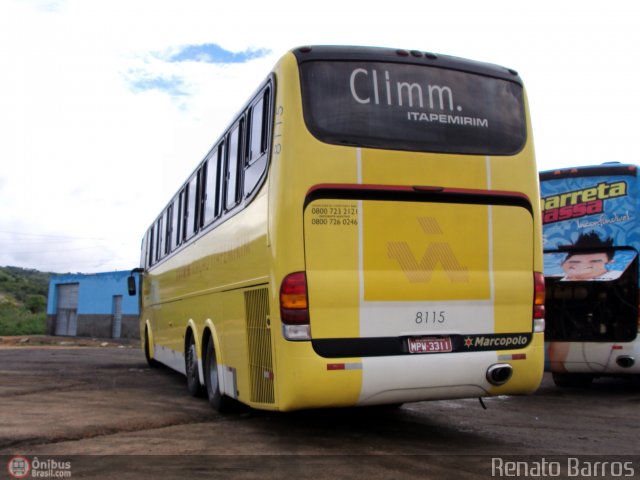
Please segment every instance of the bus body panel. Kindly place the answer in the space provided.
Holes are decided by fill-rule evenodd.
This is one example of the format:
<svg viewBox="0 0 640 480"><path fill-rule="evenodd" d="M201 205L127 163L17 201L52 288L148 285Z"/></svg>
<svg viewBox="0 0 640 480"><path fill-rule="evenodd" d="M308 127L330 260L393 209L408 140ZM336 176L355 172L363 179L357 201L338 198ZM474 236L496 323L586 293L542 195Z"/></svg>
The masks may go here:
<svg viewBox="0 0 640 480"><path fill-rule="evenodd" d="M323 358L318 356L307 342L287 342L280 351L288 358L287 368L279 369L278 385L280 393L278 410L288 411L304 408L341 407L359 405L371 405L392 404L415 401L460 398L491 395L530 394L537 389L543 376L544 353L543 333L535 333L530 344L521 349L512 350L439 354L343 358ZM486 379L486 369L499 362L509 362L513 368L513 377L507 384L500 386L491 385Z"/></svg>
<svg viewBox="0 0 640 480"><path fill-rule="evenodd" d="M544 355L542 333L533 333L533 273L542 269L537 182L529 119L525 114L528 138L521 150L506 156L448 154L358 147L322 142L311 133L304 117L299 64L291 52L278 61L273 71L273 120L267 176L258 194L234 215L214 223L156 265L148 266L144 279L142 320L152 325L155 351L174 369L184 372L184 343L188 324L197 336L198 358L202 375L207 335L215 331L222 392L255 408L277 410L378 404L486 395L532 393L540 384ZM284 339L279 294L283 279L294 271L307 273L312 340L292 341ZM494 199L474 202L396 198L312 196L328 185L399 190L410 196L414 187L430 196L430 188L458 195L465 192ZM371 354L367 341L394 338L406 349L408 337L451 337L456 349L449 353L411 354L397 351ZM490 384L486 370L494 364L510 364L513 377L502 387ZM366 349L345 355L344 339L363 341ZM441 328L439 311L444 311L448 329Z"/></svg>
<svg viewBox="0 0 640 480"><path fill-rule="evenodd" d="M546 342L545 346L546 370L558 373L590 373L596 375L623 375L640 373L640 367L636 364L629 367L620 366L616 361L621 355L636 359L640 358L640 342L637 341L622 343L598 342L564 342L556 341Z"/></svg>
<svg viewBox="0 0 640 480"><path fill-rule="evenodd" d="M640 373L640 364L625 362L625 358L637 359L640 346L638 338L638 252L640 248L640 227L636 219L638 198L637 169L634 165L607 164L599 166L574 168L541 173L541 203L543 223L545 275L547 286L547 320L546 369L559 374L590 374L594 376ZM577 270L583 260L600 261L599 256L605 266L589 270Z"/></svg>
<svg viewBox="0 0 640 480"><path fill-rule="evenodd" d="M185 247L181 253L183 258L171 257L145 275L141 321L148 318L153 334L154 358L177 371L185 373L185 334L190 321L194 322L198 331L198 359L202 370L203 352L202 337L207 321L213 321L217 326L221 367L247 364L248 359L245 314L245 292L261 285L266 289L268 282L266 256L266 223L267 195L264 189L247 208L237 214L239 221L223 223L216 228L216 237L206 235ZM247 394L249 381L244 369L240 369L240 373L234 381L239 383L241 393ZM236 398L236 392L229 390L226 395Z"/></svg>
<svg viewBox="0 0 640 480"><path fill-rule="evenodd" d="M374 325L373 332L362 331L361 318L384 313L382 302L369 301L370 312L360 309L358 237L359 201L330 198L304 204L305 194L322 184L384 185L393 177L393 187L419 185L466 189L491 189L512 190L529 200L531 212L521 207L471 205L465 215L459 215L458 206L440 204L435 207L438 220L451 229L450 239L470 257L474 254L468 239L476 240L479 228L483 231L484 245L480 266L474 267L472 275L485 280L476 282L482 295L489 298L488 237L493 237L492 262L498 267L492 275L495 285L495 303L486 306L485 325L452 330L458 333L469 331L508 334L526 332L531 335L532 326L533 272L542 270L540 233L533 220L539 216L538 196L535 163L531 161L533 151L529 142L519 154L505 159L480 156L447 155L447 169L442 166L443 156L420 152L393 151L393 167L390 173L389 153L382 150L338 147L319 142L303 127L297 76L288 77L287 69L297 70L297 65L286 58L276 71L278 90L276 106L276 140L283 148L273 157L270 180L271 191L269 228L274 265L281 268L275 276L281 279L292 271L305 271L308 279L312 338L359 338L406 333L396 324L387 332ZM428 365L435 358L369 357L356 356L324 358L300 345L287 342L276 345L278 361L287 362L278 368L279 408L284 410L365 403L400 402L418 398L443 398L457 388L452 381L430 389L434 378L422 372L435 370ZM408 208L407 204L365 202L361 212L369 212L370 224L366 227L372 248L366 262L374 262L369 274L379 279L378 291L390 283L400 305L411 309L414 332L433 333L437 330L415 329L415 305L425 306L424 298L408 302L402 297L404 289L388 273L405 278L397 259L393 268L376 266L381 247L384 259L388 242L378 234L406 230L405 239L410 239L409 249L419 261L424 257L428 235L420 224L422 217L434 216L425 205ZM485 359L474 373L465 380L457 396L476 395L480 392L531 393L540 384L543 367L542 334L535 334L525 348L517 351L528 361L513 361L514 377L508 387L494 387L485 380L486 369L501 358L511 359L511 350L477 354ZM377 392L378 377L390 379L404 362L421 362L425 364L415 372L421 379L415 389L391 386ZM433 273L450 281L441 266ZM470 301L467 310L474 319L477 315ZM307 353L296 359L290 349ZM299 235L298 222L303 223L304 236ZM291 184L291 178L298 179L296 189ZM291 105L295 108L279 109L279 105ZM489 228L489 209L494 220ZM460 368L452 357L453 370ZM433 317L433 310L426 309L425 314ZM285 257L277 257L283 250L289 254ZM305 161L311 158L319 160L312 163Z"/></svg>
<svg viewBox="0 0 640 480"><path fill-rule="evenodd" d="M320 199L310 203L305 210L305 249L312 338L380 337L413 335L494 334L495 322L509 325L509 333L531 332L533 217L522 207L405 201ZM493 228L510 231L511 240L506 249L494 249L492 234ZM496 318L498 305L504 318ZM504 265L503 269L495 269L494 263ZM501 287L497 297L496 283Z"/></svg>

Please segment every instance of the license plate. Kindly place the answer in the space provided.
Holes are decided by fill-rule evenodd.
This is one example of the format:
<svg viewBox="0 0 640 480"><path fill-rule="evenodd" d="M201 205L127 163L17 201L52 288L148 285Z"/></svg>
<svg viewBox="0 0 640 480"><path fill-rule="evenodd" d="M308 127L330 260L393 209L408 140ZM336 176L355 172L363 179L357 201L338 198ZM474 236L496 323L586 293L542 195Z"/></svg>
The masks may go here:
<svg viewBox="0 0 640 480"><path fill-rule="evenodd" d="M450 337L413 337L408 339L408 347L409 353L415 354L422 353L452 352L452 345Z"/></svg>

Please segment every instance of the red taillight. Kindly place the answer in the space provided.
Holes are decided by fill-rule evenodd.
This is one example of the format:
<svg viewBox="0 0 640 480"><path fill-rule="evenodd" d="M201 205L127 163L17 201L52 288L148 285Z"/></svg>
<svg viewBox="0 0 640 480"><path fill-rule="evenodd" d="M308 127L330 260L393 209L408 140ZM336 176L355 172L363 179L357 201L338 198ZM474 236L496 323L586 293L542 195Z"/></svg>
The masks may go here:
<svg viewBox="0 0 640 480"><path fill-rule="evenodd" d="M545 314L544 306L545 302L545 286L544 275L539 272L534 272L534 297L533 318L544 318Z"/></svg>
<svg viewBox="0 0 640 480"><path fill-rule="evenodd" d="M534 333L542 333L545 329L545 319L544 321L545 314L545 286L544 275L539 272L534 272L534 293L533 310L532 314L533 318L533 329Z"/></svg>
<svg viewBox="0 0 640 480"><path fill-rule="evenodd" d="M281 319L284 324L292 324L296 325L309 324L309 320L306 276L305 272L296 272L286 276L282 282L280 290L280 307Z"/></svg>

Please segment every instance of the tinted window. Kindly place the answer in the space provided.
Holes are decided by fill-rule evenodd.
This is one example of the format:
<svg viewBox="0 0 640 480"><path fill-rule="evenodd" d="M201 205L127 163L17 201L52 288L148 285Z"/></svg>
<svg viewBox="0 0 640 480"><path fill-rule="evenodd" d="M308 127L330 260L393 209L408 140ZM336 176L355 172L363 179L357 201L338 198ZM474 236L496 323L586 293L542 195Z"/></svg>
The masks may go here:
<svg viewBox="0 0 640 480"><path fill-rule="evenodd" d="M409 150L494 155L514 154L524 146L526 134L522 87L517 83L475 74L417 65L377 63L373 62L308 62L301 65L304 111L305 120L310 131L321 140L331 143Z"/></svg>
<svg viewBox="0 0 640 480"><path fill-rule="evenodd" d="M238 197L238 186L239 174L238 164L241 159L241 141L242 121L239 124L235 126L229 135L228 159L227 168L227 184L225 205L227 209L231 208L237 203Z"/></svg>
<svg viewBox="0 0 640 480"><path fill-rule="evenodd" d="M197 229L197 176L191 177L188 187L188 207L186 215L187 219L187 227L186 231L185 238L190 238L194 233Z"/></svg>
<svg viewBox="0 0 640 480"><path fill-rule="evenodd" d="M149 266L153 265L155 263L154 260L154 227L151 227L151 228L148 233L147 247L148 249L148 260L147 262Z"/></svg>
<svg viewBox="0 0 640 480"><path fill-rule="evenodd" d="M174 208L172 202L168 207L166 213L166 224L164 244L164 253L165 255L170 253L172 248L171 241L172 243L173 219L173 212Z"/></svg>
<svg viewBox="0 0 640 480"><path fill-rule="evenodd" d="M221 147L214 150L207 162L206 167L205 188L204 211L204 223L208 224L217 217L219 212L218 193L218 185L220 158Z"/></svg>
<svg viewBox="0 0 640 480"><path fill-rule="evenodd" d="M173 202L171 212L172 210L171 227L171 250L174 250L180 243L178 239L179 233L179 213L180 211L178 198L176 197Z"/></svg>
<svg viewBox="0 0 640 480"><path fill-rule="evenodd" d="M249 164L253 162L261 156L263 152L263 116L264 102L262 99L254 105L250 111L251 112L250 129L250 144L248 162Z"/></svg>
<svg viewBox="0 0 640 480"><path fill-rule="evenodd" d="M221 177L219 181L218 193L217 200L217 205L218 213L221 213L224 207L225 202L224 199L224 186L226 177L224 172L225 166L224 167L225 162L227 149L227 144L225 140L220 144L219 151L219 162L220 168L219 173Z"/></svg>
<svg viewBox="0 0 640 480"><path fill-rule="evenodd" d="M204 203L205 195L204 191L206 178L206 162L199 167L197 174L197 181L196 204L196 215L194 229L195 232L199 231L203 226L204 210Z"/></svg>
<svg viewBox="0 0 640 480"><path fill-rule="evenodd" d="M163 256L163 227L162 229L163 221L161 216L157 221L156 228L156 251L155 256L156 260L160 260Z"/></svg>
<svg viewBox="0 0 640 480"><path fill-rule="evenodd" d="M186 225L186 215L185 215L187 208L188 187L184 187L179 195L178 223L176 239L178 246L182 243L185 237Z"/></svg>

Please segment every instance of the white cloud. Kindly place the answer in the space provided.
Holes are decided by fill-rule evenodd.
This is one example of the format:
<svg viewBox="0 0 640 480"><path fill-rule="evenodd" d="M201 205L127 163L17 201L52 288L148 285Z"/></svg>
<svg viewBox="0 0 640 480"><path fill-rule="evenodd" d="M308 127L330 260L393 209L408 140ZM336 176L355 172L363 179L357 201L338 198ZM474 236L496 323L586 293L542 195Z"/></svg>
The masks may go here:
<svg viewBox="0 0 640 480"><path fill-rule="evenodd" d="M138 263L140 239L144 231L281 54L291 47L307 44L353 44L416 48L502 64L520 71L528 90L539 164L543 168L616 160L634 161L633 144L639 99L634 90L640 75L635 48L640 42L638 2L618 0L606 5L595 1L476 1L422 2L400 0L386 4L329 0L316 4L253 1L241 2L130 0L91 2L84 0L7 1L0 3L0 138L0 231L66 236L72 252L53 252L44 260L37 255L46 250L47 236L29 256L30 247L18 250L19 237L0 237L0 263L66 271L95 271L132 268ZM232 52L265 48L274 53L247 63L220 65L198 62L164 62L154 52L176 51L186 45L216 44ZM160 90L134 91L131 80L147 78L178 79L184 95L170 96Z"/></svg>

